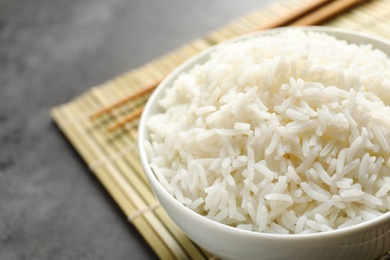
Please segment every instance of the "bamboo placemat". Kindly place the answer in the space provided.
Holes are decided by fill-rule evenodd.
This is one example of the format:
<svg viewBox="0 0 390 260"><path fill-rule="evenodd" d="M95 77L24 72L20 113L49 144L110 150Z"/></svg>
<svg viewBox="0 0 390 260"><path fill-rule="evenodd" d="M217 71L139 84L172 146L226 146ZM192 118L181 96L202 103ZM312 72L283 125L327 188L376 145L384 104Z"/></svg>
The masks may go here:
<svg viewBox="0 0 390 260"><path fill-rule="evenodd" d="M194 40L186 45L125 74L117 77L99 86L94 87L87 92L65 104L53 108L51 112L53 118L65 135L88 165L90 169L104 186L122 210L159 257L163 259L186 259L190 258L199 259L210 259L214 257L190 241L172 221L166 213L159 205L148 185L139 161L136 141L138 120L134 120L121 129L111 133L106 130L113 122L124 118L131 111L141 106L147 101L148 95L136 99L118 108L94 121L90 120L89 115L146 85L151 84L159 80L188 58L216 43L254 30L262 26L268 21L290 10L306 4L312 0L282 0L230 22L227 26L211 32L203 38ZM354 29L390 39L390 28L388 20L390 13L390 6L388 0L372 0L323 24L323 25Z"/></svg>

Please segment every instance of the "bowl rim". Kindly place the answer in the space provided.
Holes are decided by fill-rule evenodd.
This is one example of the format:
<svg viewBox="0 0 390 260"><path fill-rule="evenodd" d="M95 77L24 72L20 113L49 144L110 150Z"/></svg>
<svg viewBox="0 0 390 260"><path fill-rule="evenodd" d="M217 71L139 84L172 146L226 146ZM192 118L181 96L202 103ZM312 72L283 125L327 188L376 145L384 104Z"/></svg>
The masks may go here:
<svg viewBox="0 0 390 260"><path fill-rule="evenodd" d="M223 44L241 41L249 38L276 34L285 30L289 30L293 28L302 30L308 32L312 31L315 32L325 33L338 38L342 35L356 37L369 41L365 43L356 42L356 44L372 44L387 47L387 52L379 47L374 47L384 52L390 57L390 41L370 34L354 30L334 27L322 26L297 26L295 27L282 27L244 34L211 46L195 55L185 61L177 67L165 77L151 95L146 104L139 123L138 130L138 149L141 162L143 168L146 176L155 194L157 193L154 189L158 189L158 194L170 202L173 206L192 218L204 225L212 227L222 232L229 233L234 233L237 235L253 238L284 241L293 239L298 242L329 239L349 237L367 232L386 224L390 224L390 211L372 219L345 228L322 232L305 234L280 234L251 231L241 229L223 224L208 218L194 211L182 204L167 191L158 180L153 171L149 166L149 157L144 146L144 141L148 140L146 122L151 113L151 111L158 99L163 93L169 85L186 67L186 71L194 66L198 60L203 58ZM390 228L386 233L379 236L383 236L390 232ZM380 238L375 237L372 241ZM363 243L368 243L368 240Z"/></svg>

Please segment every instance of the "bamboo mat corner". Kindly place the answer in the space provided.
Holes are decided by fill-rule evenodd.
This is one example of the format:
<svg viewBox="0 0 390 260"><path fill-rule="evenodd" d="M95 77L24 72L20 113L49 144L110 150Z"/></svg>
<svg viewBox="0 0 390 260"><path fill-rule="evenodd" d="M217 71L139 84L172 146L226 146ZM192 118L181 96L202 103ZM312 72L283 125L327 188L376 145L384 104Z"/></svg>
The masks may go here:
<svg viewBox="0 0 390 260"><path fill-rule="evenodd" d="M254 30L276 16L306 3L311 0L281 0L230 22L225 26L214 31L142 66L117 77L99 86L95 86L85 93L66 103L53 108L51 112L52 117L66 137L72 144L130 221L137 229L151 247L161 259L212 259L213 257L188 239L174 223L159 205L150 188L145 177L138 157L137 144L137 132L138 120L134 120L123 128L111 133L106 130L115 121L122 119L131 111L145 104L148 98L148 94L132 101L93 121L88 118L91 114L146 85L159 80L188 58L216 43ZM324 25L358 30L385 38L390 39L390 27L387 21L390 14L390 6L386 0L372 0L356 8L325 23Z"/></svg>

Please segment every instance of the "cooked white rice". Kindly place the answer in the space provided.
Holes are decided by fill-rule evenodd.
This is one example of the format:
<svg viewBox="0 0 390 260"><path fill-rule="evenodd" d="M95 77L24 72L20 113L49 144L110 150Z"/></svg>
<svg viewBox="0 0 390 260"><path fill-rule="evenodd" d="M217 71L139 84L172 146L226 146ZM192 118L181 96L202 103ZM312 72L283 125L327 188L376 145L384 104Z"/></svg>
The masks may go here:
<svg viewBox="0 0 390 260"><path fill-rule="evenodd" d="M368 45L349 44L322 33L305 32L295 28L277 34L222 45L217 48L206 63L194 67L190 72L181 74L160 102L165 112L153 116L148 122L151 141L145 144L150 157L151 167L166 190L185 206L213 220L242 229L272 233L312 233L344 228L377 217L390 209L390 143L390 62L386 55Z"/></svg>

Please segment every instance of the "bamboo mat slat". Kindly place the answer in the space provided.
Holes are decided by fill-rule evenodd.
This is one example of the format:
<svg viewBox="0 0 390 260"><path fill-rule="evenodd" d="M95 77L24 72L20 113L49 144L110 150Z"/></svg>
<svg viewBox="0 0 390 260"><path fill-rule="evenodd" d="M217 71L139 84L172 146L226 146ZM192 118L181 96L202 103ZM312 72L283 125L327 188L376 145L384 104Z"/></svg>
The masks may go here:
<svg viewBox="0 0 390 260"><path fill-rule="evenodd" d="M122 128L111 133L107 131L107 127L119 120L123 119L132 111L144 105L150 94L135 99L117 108L94 121L90 120L89 116L100 109L115 102L145 86L160 80L176 67L190 57L218 42L250 32L264 25L270 20L292 9L306 4L311 0L282 0L230 22L225 26L211 32L202 38L196 39L184 46L129 72L119 76L99 86L95 86L87 92L65 104L54 107L51 111L53 119L95 175L104 186L129 220L137 229L160 259L212 259L213 257L188 239L174 223L159 205L150 188L145 177L138 157L137 144L137 136L138 118L127 124ZM390 28L388 20L390 13L390 6L387 0L372 0L323 24L329 26L353 29L390 39Z"/></svg>

